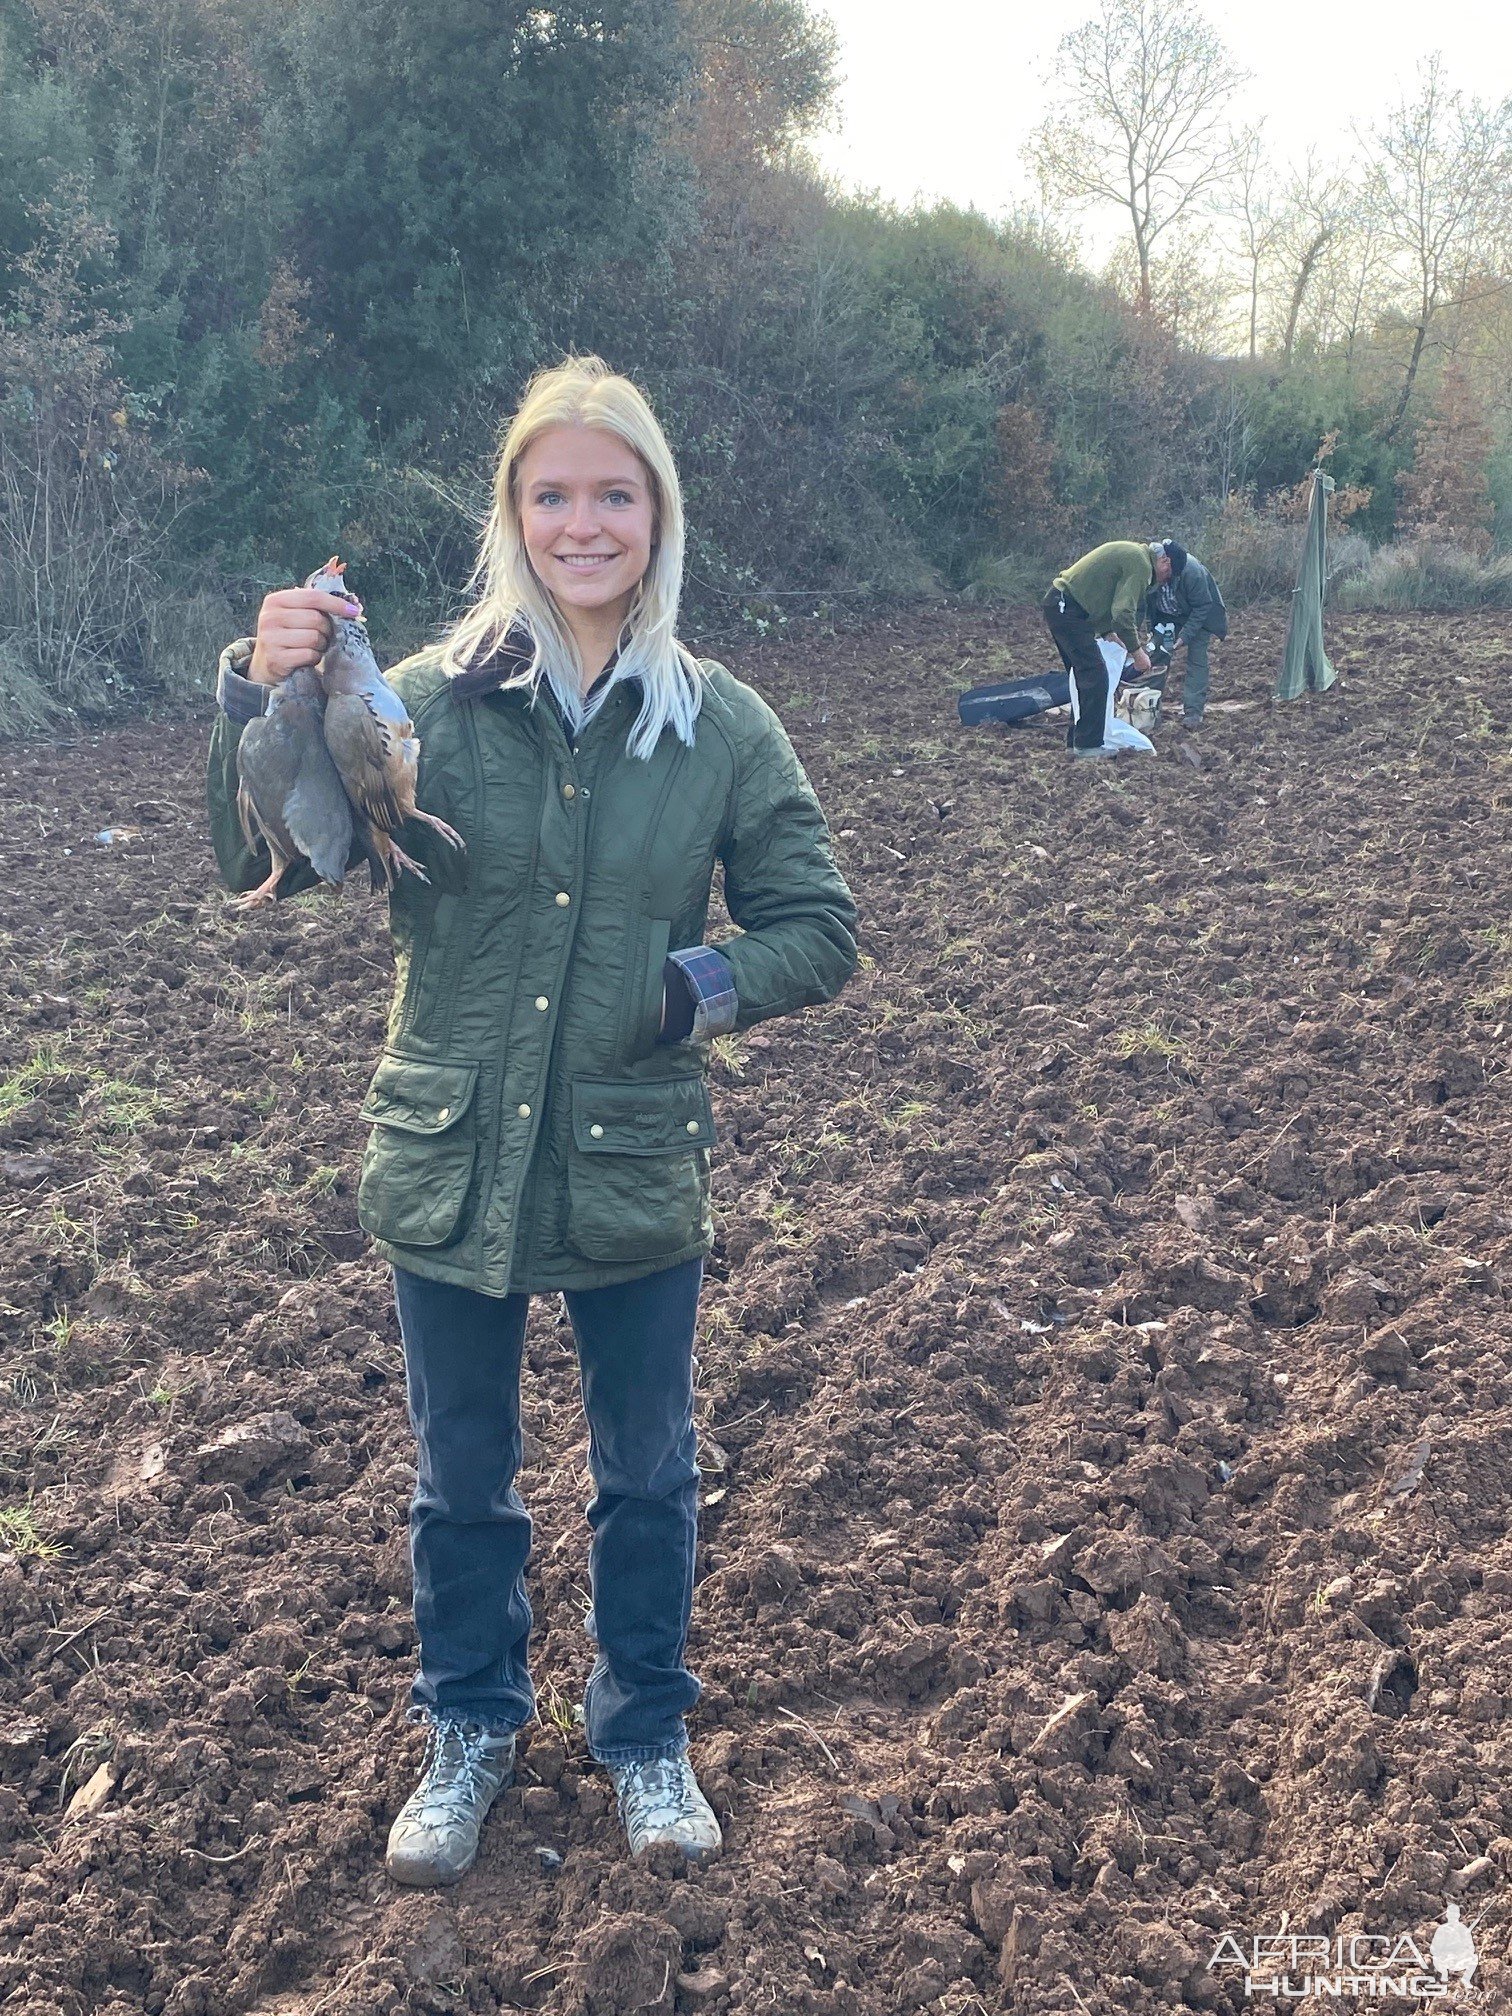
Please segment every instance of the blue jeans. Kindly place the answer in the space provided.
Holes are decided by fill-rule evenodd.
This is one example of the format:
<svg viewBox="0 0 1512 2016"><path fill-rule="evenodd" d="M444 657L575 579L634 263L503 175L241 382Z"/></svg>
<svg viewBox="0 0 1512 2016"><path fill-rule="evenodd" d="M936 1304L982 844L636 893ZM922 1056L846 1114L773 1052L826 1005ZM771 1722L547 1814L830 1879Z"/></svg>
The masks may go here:
<svg viewBox="0 0 1512 2016"><path fill-rule="evenodd" d="M625 1284L564 1294L577 1347L595 1493L588 1507L592 1607L587 1626L599 1649L583 1702L589 1747L602 1763L622 1763L680 1754L688 1747L684 1719L702 1691L683 1663L694 1580L698 1478L692 1405L693 1345L703 1262L695 1260ZM536 1711L528 1661L531 1614L524 1578L532 1525L514 1482L521 1458L520 1370L528 1296L494 1297L394 1270L418 1467L410 1527L419 1665L411 1696L416 1709L514 1731Z"/></svg>

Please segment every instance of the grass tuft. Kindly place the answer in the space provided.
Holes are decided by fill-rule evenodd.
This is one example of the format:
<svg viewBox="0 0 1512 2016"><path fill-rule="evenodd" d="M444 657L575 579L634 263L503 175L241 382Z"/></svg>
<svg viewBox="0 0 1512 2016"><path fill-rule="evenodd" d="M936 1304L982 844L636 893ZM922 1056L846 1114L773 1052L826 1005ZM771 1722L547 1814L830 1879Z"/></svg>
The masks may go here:
<svg viewBox="0 0 1512 2016"><path fill-rule="evenodd" d="M32 1505L29 1500L24 1506L0 1508L0 1550L8 1551L20 1559L57 1560L64 1550L44 1536L35 1519Z"/></svg>
<svg viewBox="0 0 1512 2016"><path fill-rule="evenodd" d="M1189 1055L1186 1046L1151 1021L1140 1025L1130 1025L1120 1029L1112 1041L1111 1052L1115 1057L1123 1059L1146 1056L1186 1062Z"/></svg>

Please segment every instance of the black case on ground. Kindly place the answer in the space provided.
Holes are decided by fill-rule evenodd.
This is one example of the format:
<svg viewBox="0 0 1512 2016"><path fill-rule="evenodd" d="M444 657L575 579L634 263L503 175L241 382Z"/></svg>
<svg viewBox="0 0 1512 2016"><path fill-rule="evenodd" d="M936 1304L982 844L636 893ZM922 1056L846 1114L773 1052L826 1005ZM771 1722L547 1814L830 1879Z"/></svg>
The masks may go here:
<svg viewBox="0 0 1512 2016"><path fill-rule="evenodd" d="M974 725L983 721L1018 722L1055 707L1070 705L1070 677L1063 669L1039 677L977 687L961 695L958 701L959 718L964 725Z"/></svg>

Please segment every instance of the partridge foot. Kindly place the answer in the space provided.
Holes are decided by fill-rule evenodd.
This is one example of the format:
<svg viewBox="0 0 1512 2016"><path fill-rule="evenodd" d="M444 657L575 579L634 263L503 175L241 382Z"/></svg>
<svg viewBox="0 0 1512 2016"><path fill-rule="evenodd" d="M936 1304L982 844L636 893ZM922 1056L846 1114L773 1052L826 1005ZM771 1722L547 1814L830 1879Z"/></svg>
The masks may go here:
<svg viewBox="0 0 1512 2016"><path fill-rule="evenodd" d="M461 836L449 825L436 816L416 808L411 816L416 820L427 825L433 829L456 850L465 851L465 843Z"/></svg>
<svg viewBox="0 0 1512 2016"><path fill-rule="evenodd" d="M277 888L287 863L276 863L272 873L262 884L233 898L227 906L232 911L242 914L275 904Z"/></svg>
<svg viewBox="0 0 1512 2016"><path fill-rule="evenodd" d="M424 884L429 885L430 878L419 864L403 851L392 837L375 835L375 842L387 876L388 886L392 889L400 871L408 871Z"/></svg>

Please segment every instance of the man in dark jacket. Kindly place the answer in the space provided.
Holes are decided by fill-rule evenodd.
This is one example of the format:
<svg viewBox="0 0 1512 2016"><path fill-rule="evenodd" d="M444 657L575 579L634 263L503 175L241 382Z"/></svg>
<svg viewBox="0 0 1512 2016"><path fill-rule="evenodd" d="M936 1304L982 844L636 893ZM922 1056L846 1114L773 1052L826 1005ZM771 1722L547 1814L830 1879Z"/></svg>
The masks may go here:
<svg viewBox="0 0 1512 2016"><path fill-rule="evenodd" d="M1228 634L1227 610L1211 572L1175 540L1162 542L1172 564L1168 582L1152 584L1146 600L1146 614L1152 633L1152 660L1163 681L1164 668L1171 664L1176 649L1185 647L1187 656L1183 686L1183 726L1190 729L1202 725L1209 689L1209 638L1223 640Z"/></svg>

